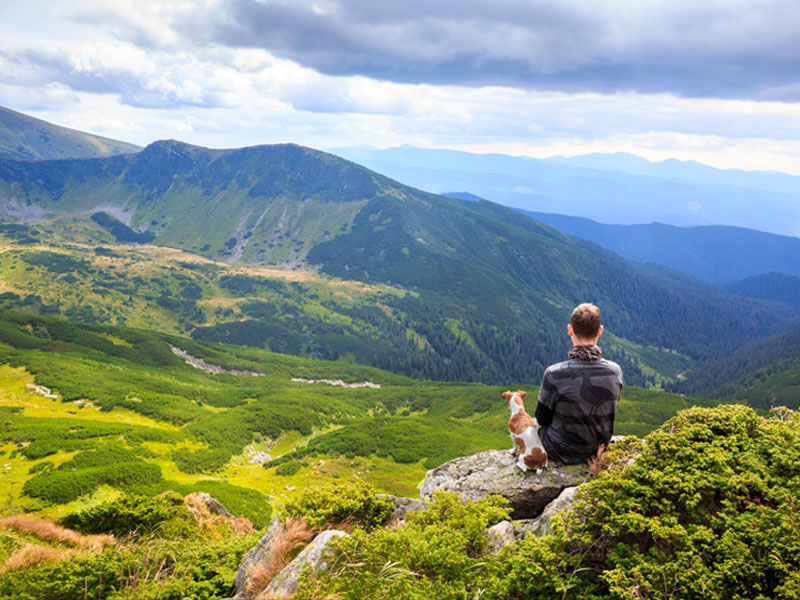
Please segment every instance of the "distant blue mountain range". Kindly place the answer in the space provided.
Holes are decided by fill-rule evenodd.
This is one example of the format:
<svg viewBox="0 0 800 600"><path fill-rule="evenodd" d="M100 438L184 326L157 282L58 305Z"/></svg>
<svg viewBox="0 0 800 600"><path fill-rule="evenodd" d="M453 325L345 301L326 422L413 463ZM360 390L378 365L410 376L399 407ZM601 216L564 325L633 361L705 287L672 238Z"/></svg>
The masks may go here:
<svg viewBox="0 0 800 600"><path fill-rule="evenodd" d="M584 218L528 211L520 211L564 233L593 242L632 261L660 263L708 282L720 285L729 284L753 276L771 272L800 276L800 238L778 235L739 227L721 226L678 227L659 223L639 225L607 225Z"/></svg>
<svg viewBox="0 0 800 600"><path fill-rule="evenodd" d="M792 236L800 236L800 177L782 173L716 169L699 163L670 160L654 163L629 154L593 154L569 158L559 157L540 159L493 154L477 154L448 150L424 149L407 146L385 149L361 147L331 149L333 153L419 188L436 193L463 191L512 207L533 211L584 217L603 223L628 225L657 222L680 226L721 225L735 226Z"/></svg>

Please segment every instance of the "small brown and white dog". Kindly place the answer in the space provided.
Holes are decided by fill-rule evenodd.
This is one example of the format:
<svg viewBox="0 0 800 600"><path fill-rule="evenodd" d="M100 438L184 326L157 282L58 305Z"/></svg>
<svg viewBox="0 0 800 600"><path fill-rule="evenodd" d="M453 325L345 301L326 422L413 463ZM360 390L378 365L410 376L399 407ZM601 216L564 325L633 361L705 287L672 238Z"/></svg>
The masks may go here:
<svg viewBox="0 0 800 600"><path fill-rule="evenodd" d="M511 413L509 424L509 431L514 447L509 451L513 455L518 456L517 465L522 471L536 470L537 474L547 467L548 455L542 444L538 434L538 423L525 411L523 400L527 392L519 390L514 392L506 391L502 395L508 402Z"/></svg>

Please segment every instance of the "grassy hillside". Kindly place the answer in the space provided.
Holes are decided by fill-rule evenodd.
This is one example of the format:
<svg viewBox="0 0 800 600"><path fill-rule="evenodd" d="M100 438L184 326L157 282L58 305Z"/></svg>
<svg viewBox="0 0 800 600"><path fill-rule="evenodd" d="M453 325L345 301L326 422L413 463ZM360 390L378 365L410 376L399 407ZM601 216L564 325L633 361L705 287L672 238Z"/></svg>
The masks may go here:
<svg viewBox="0 0 800 600"><path fill-rule="evenodd" d="M98 136L63 127L19 113L4 107L0 107L0 157L16 159L39 159L84 158L136 152L141 148L132 144Z"/></svg>

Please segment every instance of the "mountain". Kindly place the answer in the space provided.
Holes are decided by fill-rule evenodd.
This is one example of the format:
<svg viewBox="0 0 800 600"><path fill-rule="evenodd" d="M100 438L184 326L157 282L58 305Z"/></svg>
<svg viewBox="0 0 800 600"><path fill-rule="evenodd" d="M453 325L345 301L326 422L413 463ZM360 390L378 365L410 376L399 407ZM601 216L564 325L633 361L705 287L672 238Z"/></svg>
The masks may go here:
<svg viewBox="0 0 800 600"><path fill-rule="evenodd" d="M725 288L728 292L745 297L762 299L785 303L795 309L795 311L800 312L800 277L776 272L771 272L749 277L726 286Z"/></svg>
<svg viewBox="0 0 800 600"><path fill-rule="evenodd" d="M313 266L331 277L396 287L402 294L387 294L369 306L354 301L348 310L333 303L314 316L288 312L281 317L287 329L275 329L275 311L244 305L270 286L251 276L229 280L219 273L215 283L240 297L246 319L231 310L227 321L211 320L191 303L202 299L209 282L195 281L196 288L152 285L160 291L148 301L179 312L181 321L199 339L283 349L328 358L345 356L415 377L490 382L538 380L545 366L565 352L564 324L572 307L580 301L591 300L602 306L608 334L603 340L610 357L624 365L629 383L669 381L681 371L676 364L722 352L735 340L753 340L775 332L787 314L775 304L737 297L710 298L705 290L680 289L638 271L614 254L561 233L514 210L490 202L458 201L417 190L332 155L294 145L259 146L235 150L210 150L173 141L154 142L139 153L102 158L43 161L0 160L0 211L8 219L45 222L41 229L100 230L120 241L139 241L186 249L216 260L306 269ZM62 269L58 256L25 259L33 269ZM370 351L363 338L364 328L381 341ZM42 240L43 236L12 230L8 235ZM117 280L104 274L104 289ZM14 291L22 304L28 296Z"/></svg>
<svg viewBox="0 0 800 600"><path fill-rule="evenodd" d="M777 335L751 343L743 343L732 355L715 357L700 362L685 374L683 380L669 385L672 391L707 397L731 399L747 402L755 407L766 410L775 405L784 405L794 408L800 407L800 396L797 392L800 381L800 365L797 360L800 355L800 328L794 328Z"/></svg>
<svg viewBox="0 0 800 600"><path fill-rule="evenodd" d="M0 157L16 159L37 159L84 158L136 152L142 149L135 145L63 127L19 113L4 107L0 107Z"/></svg>
<svg viewBox="0 0 800 600"><path fill-rule="evenodd" d="M526 214L564 233L594 242L632 261L660 263L714 284L729 284L748 277L773 271L800 276L800 265L796 258L800 253L800 238L767 233L746 228L722 226L678 227L661 223L633 225L607 225L589 219L558 214L522 211Z"/></svg>
<svg viewBox="0 0 800 600"><path fill-rule="evenodd" d="M654 163L629 155L604 155L580 158L537 159L496 154L475 154L450 150L405 147L382 149L363 147L330 149L333 153L355 161L411 185L436 193L463 190L501 204L526 210L586 217L603 223L634 224L657 221L679 226L726 225L750 228L785 235L800 235L800 177L779 173L732 171L716 169L695 163L669 161Z"/></svg>

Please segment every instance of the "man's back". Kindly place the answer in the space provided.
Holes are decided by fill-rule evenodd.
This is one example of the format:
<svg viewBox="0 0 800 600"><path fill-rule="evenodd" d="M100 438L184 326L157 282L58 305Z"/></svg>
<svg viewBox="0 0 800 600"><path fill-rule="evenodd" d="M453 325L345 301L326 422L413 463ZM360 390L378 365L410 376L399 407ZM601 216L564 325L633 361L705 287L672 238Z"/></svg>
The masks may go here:
<svg viewBox="0 0 800 600"><path fill-rule="evenodd" d="M546 370L540 391L536 417L542 427L539 434L547 452L554 459L567 464L579 464L594 455L600 444L608 445L613 434L615 414L623 383L621 368L616 363L603 359L588 361L573 358L566 361L552 365Z"/></svg>

